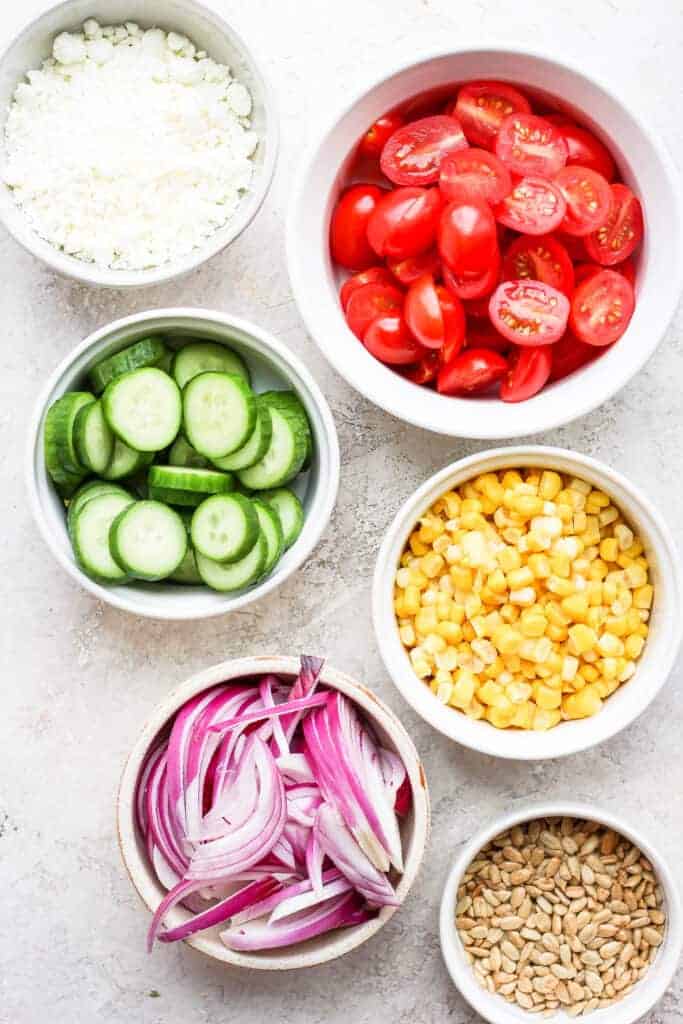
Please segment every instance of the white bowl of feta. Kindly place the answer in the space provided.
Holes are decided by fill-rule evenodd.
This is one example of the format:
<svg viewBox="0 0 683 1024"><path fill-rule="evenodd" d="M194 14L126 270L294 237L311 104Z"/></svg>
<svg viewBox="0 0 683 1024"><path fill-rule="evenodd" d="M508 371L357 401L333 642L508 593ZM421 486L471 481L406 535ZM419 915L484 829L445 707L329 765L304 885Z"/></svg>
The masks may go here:
<svg viewBox="0 0 683 1024"><path fill-rule="evenodd" d="M278 123L272 95L257 62L237 33L216 14L193 0L66 0L29 24L0 57L0 108L6 111L0 134L0 221L21 245L56 271L88 284L112 287L144 286L161 283L192 271L236 239L258 212L272 180L278 144Z"/></svg>

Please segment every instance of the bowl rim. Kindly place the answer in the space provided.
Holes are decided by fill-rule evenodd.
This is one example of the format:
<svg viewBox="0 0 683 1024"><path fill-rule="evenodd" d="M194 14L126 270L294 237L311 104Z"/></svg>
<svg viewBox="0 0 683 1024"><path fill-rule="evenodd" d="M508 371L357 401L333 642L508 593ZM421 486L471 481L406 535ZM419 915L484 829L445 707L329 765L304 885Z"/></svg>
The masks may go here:
<svg viewBox="0 0 683 1024"><path fill-rule="evenodd" d="M25 470L25 481L32 516L48 549L72 579L96 598L114 607L140 617L168 621L187 621L208 619L231 613L256 601L273 591L299 570L315 549L327 527L336 503L340 474L340 451L335 423L325 396L304 364L287 346L267 330L243 318L213 310L191 307L168 307L131 314L103 325L90 334L64 357L49 377L36 400L28 425ZM46 407L62 377L81 356L102 346L111 334L167 317L216 322L229 329L234 328L255 338L282 360L304 384L320 416L328 449L328 465L325 477L321 477L320 492L324 496L320 514L315 519L308 517L297 544L308 534L306 542L301 544L286 573L279 579L276 572L256 586L234 596L224 595L230 602L228 607L179 613L161 608L150 611L132 608L126 597L92 580L56 545L43 512L38 486L41 461L37 456L40 442L40 427Z"/></svg>
<svg viewBox="0 0 683 1024"><path fill-rule="evenodd" d="M286 252L289 277L297 308L310 336L337 372L366 399L403 422L447 436L484 440L521 438L563 426L587 414L609 400L637 374L656 351L675 315L683 284L683 197L678 186L678 173L672 157L658 132L649 126L644 110L632 98L624 99L602 74L587 70L577 60L565 58L554 48L532 47L520 41L495 39L490 42L468 41L453 47L426 45L392 65L388 71L374 77L341 101L315 132L296 170L286 221ZM595 398L596 388L583 388L568 410L561 401L551 404L550 413L544 410L542 422L520 416L519 426L508 425L501 433L495 415L479 427L466 426L466 418L460 415L457 430L450 425L442 404L432 411L418 401L408 403L402 385L410 385L385 366L386 387L378 387L356 368L350 371L348 361L342 358L343 347L332 343L329 331L321 331L317 313L318 301L310 294L307 281L308 251L304 252L298 227L306 201L307 183L322 147L356 105L385 82L415 68L441 59L474 53L520 56L558 66L590 84L626 113L654 150L669 186L673 204L670 219L675 226L674 266L670 279L669 301L663 303L655 329L648 329L648 334L654 341L637 349L626 364L617 362ZM344 323L339 311L339 324Z"/></svg>
<svg viewBox="0 0 683 1024"><path fill-rule="evenodd" d="M490 994L481 989L461 954L454 915L458 885L468 865L489 841L516 825L542 817L572 817L601 822L624 836L638 847L652 864L665 893L667 916L665 938L655 962L642 980L625 999L607 1008L605 1013L598 1009L591 1016L601 1023L609 1020L611 1024L631 1024L642 1017L662 996L668 987L677 968L683 945L683 927L679 889L667 862L638 824L632 824L629 819L597 805L580 801L558 799L549 801L532 801L498 817L492 818L468 840L451 863L443 890L439 911L439 935L442 955L452 981L460 993L475 1011L492 1024L515 1024L535 1018L520 1007L513 1013L501 998L500 1014L492 1007ZM551 1017L550 1021L569 1021L568 1016L560 1013ZM641 999L635 998L640 989ZM645 997L645 989L652 994Z"/></svg>
<svg viewBox="0 0 683 1024"><path fill-rule="evenodd" d="M554 446L540 445L510 445L481 451L452 462L432 475L408 496L398 509L382 540L374 571L372 589L372 613L376 641L387 672L400 693L413 709L435 729L463 746L494 757L524 761L555 759L594 747L607 741L636 720L656 697L672 670L683 636L683 579L675 543L666 522L647 496L620 472L591 456ZM641 699L632 701L620 715L602 718L598 715L571 724L580 728L562 734L557 727L545 733L534 733L538 747L531 749L527 732L512 733L494 728L475 730L468 728L469 720L461 713L439 703L429 689L412 671L398 637L392 599L395 555L408 523L413 524L438 495L447 489L454 477L463 482L483 471L482 464L489 464L500 459L499 467L534 466L551 468L559 462L570 464L578 477L583 473L602 481L603 488L621 490L646 518L648 539L656 538L659 547L664 551L671 584L671 608L667 608L665 625L659 638L656 677L638 691Z"/></svg>
<svg viewBox="0 0 683 1024"><path fill-rule="evenodd" d="M265 113L265 132L259 141L265 148L264 160L260 169L258 189L249 189L241 199L232 218L225 226L207 237L204 242L185 257L143 270L118 270L79 260L57 249L35 231L24 214L27 231L22 234L0 206L0 222L15 241L34 258L62 276L88 286L112 289L130 290L163 284L190 274L229 246L247 229L261 209L270 190L276 169L280 142L280 130L278 108L273 89L258 59L239 33L215 10L196 0L176 0L185 7L206 19L246 58L258 83ZM72 8L74 0L63 0L49 7L27 21L0 50L0 65L15 45L38 28L42 22ZM0 130L4 130L5 114L0 125Z"/></svg>
<svg viewBox="0 0 683 1024"><path fill-rule="evenodd" d="M411 736L401 721L373 690L325 662L320 679L323 684L347 694L373 722L377 722L391 740L404 762L413 790L413 829L405 862L405 870L396 888L401 897L401 905L384 907L376 917L359 926L330 933L322 950L310 950L284 958L275 950L260 955L241 953L219 946L220 956L212 952L213 944L200 933L182 941L215 961L258 970L290 970L320 965L348 953L376 934L402 907L419 873L429 836L431 819L429 791L425 771ZM193 674L159 702L148 717L126 759L116 799L117 833L120 853L128 876L142 902L151 913L156 909L162 890L138 852L133 813L135 786L148 746L159 730L187 699L211 686L223 681L272 672L279 675L296 676L300 663L297 657L265 654L226 660Z"/></svg>

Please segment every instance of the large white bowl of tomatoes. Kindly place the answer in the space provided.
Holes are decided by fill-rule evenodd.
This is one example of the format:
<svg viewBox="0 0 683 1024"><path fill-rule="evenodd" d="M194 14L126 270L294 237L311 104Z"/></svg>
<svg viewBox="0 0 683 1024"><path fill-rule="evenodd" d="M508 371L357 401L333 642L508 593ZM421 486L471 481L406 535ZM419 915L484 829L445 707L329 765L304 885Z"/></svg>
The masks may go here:
<svg viewBox="0 0 683 1024"><path fill-rule="evenodd" d="M677 305L683 268L682 214L675 170L666 151L647 126L600 82L548 55L492 48L435 54L400 68L355 99L322 134L304 162L292 198L288 228L288 261L295 298L311 335L338 371L364 396L405 421L448 435L478 438L515 437L553 428L590 411L617 391L640 369L662 338Z"/></svg>

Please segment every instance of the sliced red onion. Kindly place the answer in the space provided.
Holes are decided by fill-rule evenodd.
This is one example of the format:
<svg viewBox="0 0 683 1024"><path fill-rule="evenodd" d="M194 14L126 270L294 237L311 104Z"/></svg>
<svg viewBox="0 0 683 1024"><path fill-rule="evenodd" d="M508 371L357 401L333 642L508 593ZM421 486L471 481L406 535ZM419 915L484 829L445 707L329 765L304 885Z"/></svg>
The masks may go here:
<svg viewBox="0 0 683 1024"><path fill-rule="evenodd" d="M271 877L252 882L227 898L179 925L158 935L160 941L168 943L184 939L197 932L224 923L236 914L245 908L264 899L282 888L281 884Z"/></svg>
<svg viewBox="0 0 683 1024"><path fill-rule="evenodd" d="M313 890L318 893L322 893L323 883L323 863L325 859L325 854L318 841L314 829L310 833L306 848L305 860L307 872L312 884Z"/></svg>
<svg viewBox="0 0 683 1024"><path fill-rule="evenodd" d="M296 700L313 695L318 683L325 660L302 654L299 674L292 687L289 700ZM291 743L292 739L301 720L301 712L286 717L282 724L287 740Z"/></svg>
<svg viewBox="0 0 683 1024"><path fill-rule="evenodd" d="M149 779L154 768L159 759L166 754L166 743L159 743L149 751L142 770L136 789L135 802L136 822L142 835L146 838L148 827L148 820L146 802Z"/></svg>
<svg viewBox="0 0 683 1024"><path fill-rule="evenodd" d="M279 920L287 918L342 894L353 891L353 887L351 883L337 872L337 878L329 881L324 884L321 891L317 892L312 889L311 883L307 882L308 890L285 898L286 890L279 894L279 901L270 916L268 923L272 924Z"/></svg>
<svg viewBox="0 0 683 1024"><path fill-rule="evenodd" d="M240 912L234 915L231 922L232 927L266 916L276 909L282 901L297 897L302 894L311 894L312 887L309 879L295 881L289 884L280 886L278 890L273 892L258 903L253 903ZM325 873L324 883L330 883L335 882L342 878L338 870L334 868Z"/></svg>
<svg viewBox="0 0 683 1024"><path fill-rule="evenodd" d="M172 727L168 745L167 763L170 811L175 833L182 837L187 836L187 827L185 803L186 777L186 764L194 725L204 710L224 687L217 687L200 694L186 703L177 714Z"/></svg>
<svg viewBox="0 0 683 1024"><path fill-rule="evenodd" d="M283 756L289 754L289 745L282 726L280 716L276 716L271 719L273 732L273 741L272 739L274 757ZM279 681L277 677L272 674L263 678L259 685L259 691L264 708L271 708L275 707L275 701L273 695L273 687L278 687Z"/></svg>
<svg viewBox="0 0 683 1024"><path fill-rule="evenodd" d="M290 753L286 755L278 757L276 762L279 770L284 777L286 785L315 782L314 776L307 758L304 753Z"/></svg>
<svg viewBox="0 0 683 1024"><path fill-rule="evenodd" d="M235 727L246 723L260 721L274 717L288 715L289 713L308 710L326 704L329 698L328 692L319 695L286 702L272 707L241 714L240 716L210 727L212 731L223 733Z"/></svg>
<svg viewBox="0 0 683 1024"><path fill-rule="evenodd" d="M228 948L245 952L276 948L302 942L335 928L342 927L350 923L358 923L359 902L355 893L351 892L330 900L285 920L272 924L256 920L222 931L219 936Z"/></svg>
<svg viewBox="0 0 683 1024"><path fill-rule="evenodd" d="M377 906L386 905L399 905L400 901L386 875L377 869L370 861L359 846L336 808L324 802L318 810L314 829L314 833L317 843L330 860L366 899Z"/></svg>

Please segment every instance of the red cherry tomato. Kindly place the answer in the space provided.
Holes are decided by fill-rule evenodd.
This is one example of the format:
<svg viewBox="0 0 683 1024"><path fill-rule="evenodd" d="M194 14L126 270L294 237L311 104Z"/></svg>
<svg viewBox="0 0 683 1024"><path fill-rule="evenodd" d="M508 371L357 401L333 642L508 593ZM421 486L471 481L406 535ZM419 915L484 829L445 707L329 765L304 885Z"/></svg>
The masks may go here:
<svg viewBox="0 0 683 1024"><path fill-rule="evenodd" d="M574 267L575 285L576 287L584 281L600 272L603 268L598 264L590 262L583 262L575 265Z"/></svg>
<svg viewBox="0 0 683 1024"><path fill-rule="evenodd" d="M512 191L494 210L495 217L500 223L521 233L537 235L545 235L556 229L563 220L566 210L566 203L559 189L551 182L542 177L530 176L521 179L515 184Z"/></svg>
<svg viewBox="0 0 683 1024"><path fill-rule="evenodd" d="M501 123L495 145L495 154L504 162L511 172L520 175L536 175L549 178L554 177L567 161L568 151L564 138L557 127L543 118L530 114L512 114Z"/></svg>
<svg viewBox="0 0 683 1024"><path fill-rule="evenodd" d="M492 150L502 122L508 116L514 113L530 113L531 109L529 102L521 93L508 84L494 81L478 81L467 84L460 89L454 108L455 114L460 120L466 137L470 144Z"/></svg>
<svg viewBox="0 0 683 1024"><path fill-rule="evenodd" d="M610 183L614 178L616 171L614 161L606 147L588 130L579 126L562 114L547 115L547 119L557 126L564 138L568 149L567 165L577 165L589 168L600 174Z"/></svg>
<svg viewBox="0 0 683 1024"><path fill-rule="evenodd" d="M574 286L574 269L570 258L564 246L551 235L530 237L519 236L506 251L503 261L503 279L508 280L530 279L543 282L570 296Z"/></svg>
<svg viewBox="0 0 683 1024"><path fill-rule="evenodd" d="M331 254L335 262L350 270L363 270L373 265L376 261L376 257L368 241L367 232L368 223L380 197L384 194L385 190L376 185L360 184L350 188L341 195L331 218L330 235Z"/></svg>
<svg viewBox="0 0 683 1024"><path fill-rule="evenodd" d="M439 190L414 187L397 188L386 194L378 201L367 226L367 237L374 252L381 256L399 260L415 255L432 247L435 241L442 205Z"/></svg>
<svg viewBox="0 0 683 1024"><path fill-rule="evenodd" d="M398 185L425 185L438 181L442 161L450 154L466 147L467 143L460 124L456 118L443 115L436 115L411 122L394 132L385 145L381 155L380 167L388 179Z"/></svg>
<svg viewBox="0 0 683 1024"><path fill-rule="evenodd" d="M461 302L444 288L436 285L431 275L424 275L411 286L406 296L404 311L407 324L417 339L427 348L441 348L445 346L454 354L463 344L465 333L465 315Z"/></svg>
<svg viewBox="0 0 683 1024"><path fill-rule="evenodd" d="M403 316L399 315L393 315L381 316L371 322L363 337L363 344L373 356L382 362L389 365L407 365L415 362L423 351L422 347L412 335Z"/></svg>
<svg viewBox="0 0 683 1024"><path fill-rule="evenodd" d="M495 219L488 205L480 201L471 201L467 203L451 203L444 209L440 219L438 231L438 245L441 256L446 265L459 277L482 275L494 261L498 249Z"/></svg>
<svg viewBox="0 0 683 1024"><path fill-rule="evenodd" d="M566 203L566 213L561 225L561 230L570 235L584 236L598 229L607 219L610 209L611 195L609 183L603 176L589 168L573 165L562 168L553 181L561 192Z"/></svg>
<svg viewBox="0 0 683 1024"><path fill-rule="evenodd" d="M612 270L603 270L588 277L577 288L572 299L570 319L570 326L578 338L588 344L596 346L605 346L611 344L622 336L630 321L635 305L634 291L626 277Z"/></svg>
<svg viewBox="0 0 683 1024"><path fill-rule="evenodd" d="M426 385L430 384L435 380L441 364L440 350L427 350L418 362L399 371L403 377L418 385Z"/></svg>
<svg viewBox="0 0 683 1024"><path fill-rule="evenodd" d="M507 360L499 353L489 349L465 349L439 369L437 377L437 390L442 394L454 395L482 393L488 390L505 376L508 365Z"/></svg>
<svg viewBox="0 0 683 1024"><path fill-rule="evenodd" d="M394 276L401 284L408 286L425 274L431 274L435 277L439 276L441 271L441 263L438 250L435 248L401 260L387 260L387 265Z"/></svg>
<svg viewBox="0 0 683 1024"><path fill-rule="evenodd" d="M565 248L574 263L579 262L587 261L588 259L583 239L577 236L566 234L561 231L556 231L555 236Z"/></svg>
<svg viewBox="0 0 683 1024"><path fill-rule="evenodd" d="M565 331L571 303L564 294L551 286L538 281L515 280L503 282L492 295L489 306L491 321L496 329L507 339L521 346L535 346L553 343L559 339Z"/></svg>
<svg viewBox="0 0 683 1024"><path fill-rule="evenodd" d="M342 285L340 292L340 300L342 308L345 312L348 305L349 300L353 292L364 285L372 283L389 284L395 283L391 273L384 266L376 266L355 274L348 278Z"/></svg>
<svg viewBox="0 0 683 1024"><path fill-rule="evenodd" d="M543 345L533 348L515 348L509 359L509 368L500 388L500 396L503 401L513 403L527 400L540 391L546 384L551 374L553 345Z"/></svg>
<svg viewBox="0 0 683 1024"><path fill-rule="evenodd" d="M349 327L358 338L363 339L368 328L373 321L379 317L395 315L402 311L404 297L402 292L393 285L385 285L378 283L370 283L359 288L352 293L349 299L346 310L346 319Z"/></svg>
<svg viewBox="0 0 683 1024"><path fill-rule="evenodd" d="M362 156L379 158L386 142L396 130L403 126L404 120L401 116L395 113L390 113L379 118L370 128L363 137L359 146L359 152Z"/></svg>
<svg viewBox="0 0 683 1024"><path fill-rule="evenodd" d="M512 346L508 340L500 335L488 320L467 321L465 347L473 349L491 349L506 355Z"/></svg>
<svg viewBox="0 0 683 1024"><path fill-rule="evenodd" d="M612 269L622 274L629 282L633 288L635 288L636 276L636 269L633 260L629 258L622 263L613 265Z"/></svg>
<svg viewBox="0 0 683 1024"><path fill-rule="evenodd" d="M643 235L643 221L641 205L638 199L628 187L621 184L611 184L611 201L608 216L604 224L593 233L585 237L585 246L589 257L604 266L612 266L627 259L639 244Z"/></svg>
<svg viewBox="0 0 683 1024"><path fill-rule="evenodd" d="M563 379L581 367L593 361L606 350L585 343L576 338L571 331L567 330L561 339L552 346L552 366L549 378L550 383Z"/></svg>
<svg viewBox="0 0 683 1024"><path fill-rule="evenodd" d="M512 188L511 175L505 166L494 154L483 149L469 148L453 154L445 159L442 164L439 181L439 187L446 198L451 201L468 202L472 200L487 202L491 204L499 202L509 194Z"/></svg>
<svg viewBox="0 0 683 1024"><path fill-rule="evenodd" d="M497 249L488 268L482 274L460 276L453 273L447 265L443 264L442 270L445 285L454 295L463 300L471 301L488 297L500 281L500 255ZM476 315L488 315L488 303L486 303L485 313Z"/></svg>

